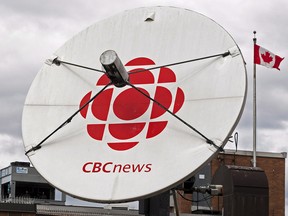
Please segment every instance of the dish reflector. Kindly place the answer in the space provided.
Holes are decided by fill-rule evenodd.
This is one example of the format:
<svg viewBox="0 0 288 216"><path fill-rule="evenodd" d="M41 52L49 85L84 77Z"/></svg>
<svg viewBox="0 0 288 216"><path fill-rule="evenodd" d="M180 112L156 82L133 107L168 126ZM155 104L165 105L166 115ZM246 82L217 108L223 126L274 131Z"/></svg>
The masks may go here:
<svg viewBox="0 0 288 216"><path fill-rule="evenodd" d="M236 43L224 29L212 20L198 13L184 9L168 7L150 7L130 10L92 25L72 38L56 51L53 58L41 68L31 86L24 105L22 127L25 150L31 162L41 175L54 186L71 195L82 199L100 202L119 202L136 200L151 196L173 187L189 177L212 158L219 148L224 146L239 120L244 106L246 95L246 71L242 55ZM106 75L99 60L101 54L108 50L116 50L130 76L123 79L126 85L120 88L110 84L110 80ZM89 68L99 69L100 72L89 70ZM190 59L197 59L197 61L185 61ZM47 138L57 128L56 132ZM168 64L166 67L158 67Z"/></svg>

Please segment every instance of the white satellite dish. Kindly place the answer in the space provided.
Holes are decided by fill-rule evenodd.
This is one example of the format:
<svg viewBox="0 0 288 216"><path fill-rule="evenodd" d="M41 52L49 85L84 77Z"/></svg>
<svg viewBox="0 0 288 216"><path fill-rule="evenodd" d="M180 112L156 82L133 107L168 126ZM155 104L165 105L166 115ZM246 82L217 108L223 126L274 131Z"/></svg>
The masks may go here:
<svg viewBox="0 0 288 216"><path fill-rule="evenodd" d="M242 55L236 43L226 31L211 19L190 10L168 7L151 7L130 10L97 23L79 33L55 52L55 56L47 61L37 75L31 86L24 105L22 126L25 151L31 162L41 175L54 186L71 195L86 200L101 202L117 202L130 201L145 198L164 191L178 184L192 175L224 146L239 120L243 110L246 96L246 71ZM104 73L104 69L112 71Z"/></svg>

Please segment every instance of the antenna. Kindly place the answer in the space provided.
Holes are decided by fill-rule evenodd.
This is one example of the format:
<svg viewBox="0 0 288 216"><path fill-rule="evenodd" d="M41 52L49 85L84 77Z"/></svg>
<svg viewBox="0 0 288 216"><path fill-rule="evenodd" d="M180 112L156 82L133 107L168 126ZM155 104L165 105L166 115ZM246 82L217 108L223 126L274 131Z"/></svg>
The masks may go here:
<svg viewBox="0 0 288 216"><path fill-rule="evenodd" d="M127 83L129 76L122 63L118 56L114 50L108 50L104 52L103 52L100 57L100 61L106 72L106 74L113 84L117 87L124 87Z"/></svg>
<svg viewBox="0 0 288 216"><path fill-rule="evenodd" d="M147 198L161 193L178 185L195 174L198 170L214 157L216 153L222 150L241 117L246 99L246 70L241 51L231 36L219 25L211 19L196 12L184 9L171 7L150 7L129 10L94 24L73 37L57 50L52 58L48 59L36 76L30 88L25 101L22 119L22 131L26 155L37 170L50 184L66 193L84 200L109 203L131 201ZM145 21L148 14L154 14L149 22Z"/></svg>

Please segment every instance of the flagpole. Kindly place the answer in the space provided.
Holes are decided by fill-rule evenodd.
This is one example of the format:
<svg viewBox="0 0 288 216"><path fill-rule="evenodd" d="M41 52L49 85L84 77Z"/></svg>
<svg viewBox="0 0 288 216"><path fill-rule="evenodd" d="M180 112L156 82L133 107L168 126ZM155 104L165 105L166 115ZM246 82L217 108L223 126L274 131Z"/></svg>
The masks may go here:
<svg viewBox="0 0 288 216"><path fill-rule="evenodd" d="M256 167L256 147L257 127L257 121L256 104L256 65L254 60L255 58L255 48L254 48L257 41L256 36L256 31L253 31L254 35L253 42L254 43L253 50L254 50L253 61L254 65L253 66L253 163L253 167Z"/></svg>

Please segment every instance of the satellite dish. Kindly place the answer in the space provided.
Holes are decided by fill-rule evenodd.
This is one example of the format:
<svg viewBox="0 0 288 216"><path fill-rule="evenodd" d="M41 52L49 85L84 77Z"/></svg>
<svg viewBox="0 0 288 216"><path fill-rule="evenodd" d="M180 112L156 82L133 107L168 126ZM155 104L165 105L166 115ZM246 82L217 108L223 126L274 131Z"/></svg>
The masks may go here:
<svg viewBox="0 0 288 216"><path fill-rule="evenodd" d="M191 176L223 148L239 120L243 110L246 96L246 71L242 55L236 43L226 31L211 19L190 10L168 7L149 7L127 11L97 23L79 33L57 50L52 58L48 59L37 75L31 86L24 105L22 126L25 151L32 164L48 182L70 195L87 200L101 202L119 202L137 200L157 194L175 186Z"/></svg>

